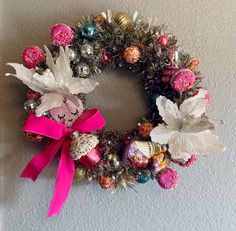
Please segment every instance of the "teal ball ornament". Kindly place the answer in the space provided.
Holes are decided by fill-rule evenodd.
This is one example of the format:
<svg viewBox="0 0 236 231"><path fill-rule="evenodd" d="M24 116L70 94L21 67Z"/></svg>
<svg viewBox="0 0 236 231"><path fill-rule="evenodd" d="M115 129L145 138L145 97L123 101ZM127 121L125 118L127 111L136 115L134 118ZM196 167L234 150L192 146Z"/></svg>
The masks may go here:
<svg viewBox="0 0 236 231"><path fill-rule="evenodd" d="M83 25L81 30L82 36L83 37L86 39L90 39L94 38L96 32L96 28L95 24L91 23L87 23Z"/></svg>
<svg viewBox="0 0 236 231"><path fill-rule="evenodd" d="M152 96L152 102L155 103L156 103L157 98L161 95L160 94L154 93Z"/></svg>
<svg viewBox="0 0 236 231"><path fill-rule="evenodd" d="M150 179L151 178L143 173L142 172L138 180L136 181L141 184L147 183Z"/></svg>

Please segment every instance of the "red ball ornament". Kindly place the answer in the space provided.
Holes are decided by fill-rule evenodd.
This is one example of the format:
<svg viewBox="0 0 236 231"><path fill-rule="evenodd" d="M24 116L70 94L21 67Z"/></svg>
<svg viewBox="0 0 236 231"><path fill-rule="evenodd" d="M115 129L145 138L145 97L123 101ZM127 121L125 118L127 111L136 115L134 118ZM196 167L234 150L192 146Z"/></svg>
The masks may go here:
<svg viewBox="0 0 236 231"><path fill-rule="evenodd" d="M109 54L106 52L104 52L101 56L101 61L104 65L105 64L109 63L111 59Z"/></svg>
<svg viewBox="0 0 236 231"><path fill-rule="evenodd" d="M64 24L60 23L61 24L56 24L51 30L50 36L52 43L56 46L65 46L69 45L73 42L74 36L74 31L68 26Z"/></svg>
<svg viewBox="0 0 236 231"><path fill-rule="evenodd" d="M39 99L40 95L40 93L33 90L29 88L27 91L26 95L28 99L28 100L32 100L35 101Z"/></svg>
<svg viewBox="0 0 236 231"><path fill-rule="evenodd" d="M45 61L45 55L43 50L37 46L30 46L23 51L22 56L23 64L28 68L34 68Z"/></svg>
<svg viewBox="0 0 236 231"><path fill-rule="evenodd" d="M45 137L40 135L26 132L24 132L24 134L27 140L34 142L43 142L41 141L45 140Z"/></svg>
<svg viewBox="0 0 236 231"><path fill-rule="evenodd" d="M99 183L101 187L102 188L108 190L113 189L115 186L115 181L112 177L108 176L101 176L99 179Z"/></svg>
<svg viewBox="0 0 236 231"><path fill-rule="evenodd" d="M159 36L157 40L160 44L162 47L163 45L163 47L168 45L168 40L169 42L168 36L164 35L160 36Z"/></svg>

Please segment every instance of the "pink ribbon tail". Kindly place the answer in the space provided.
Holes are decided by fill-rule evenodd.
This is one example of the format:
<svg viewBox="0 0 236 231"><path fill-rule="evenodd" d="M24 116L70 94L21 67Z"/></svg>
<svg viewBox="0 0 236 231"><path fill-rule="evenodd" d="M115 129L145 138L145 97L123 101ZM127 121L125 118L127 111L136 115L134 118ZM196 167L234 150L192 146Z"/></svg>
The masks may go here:
<svg viewBox="0 0 236 231"><path fill-rule="evenodd" d="M58 169L57 176L54 193L48 212L48 217L50 217L54 215L55 214L59 215L62 207L67 197L72 184L74 173L74 163L73 159L69 156L70 141L66 140L62 146L61 157Z"/></svg>
<svg viewBox="0 0 236 231"><path fill-rule="evenodd" d="M30 161L25 168L20 176L22 178L30 178L34 181L36 180L39 175L48 165L52 160L57 153L64 141L64 139L62 139L58 141L56 140L51 142L44 150L44 151L38 154L30 160Z"/></svg>

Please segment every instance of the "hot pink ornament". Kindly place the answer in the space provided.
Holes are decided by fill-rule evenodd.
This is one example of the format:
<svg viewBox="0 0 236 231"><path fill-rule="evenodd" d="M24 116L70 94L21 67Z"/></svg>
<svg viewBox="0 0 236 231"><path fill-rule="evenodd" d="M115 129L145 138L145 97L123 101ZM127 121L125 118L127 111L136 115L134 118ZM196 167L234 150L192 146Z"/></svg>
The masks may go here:
<svg viewBox="0 0 236 231"><path fill-rule="evenodd" d="M180 69L179 71L175 72L171 79L171 85L173 89L179 92L184 92L188 90L192 87L195 82L196 78L193 72L187 69Z"/></svg>
<svg viewBox="0 0 236 231"><path fill-rule="evenodd" d="M163 76L162 76L161 80L164 84L168 84L170 82L171 78L173 75L178 69L177 67L173 65L174 66L170 66L166 68L163 72Z"/></svg>
<svg viewBox="0 0 236 231"><path fill-rule="evenodd" d="M65 46L70 45L73 41L74 37L74 33L72 29L68 26L64 24L60 23L61 24L56 24L51 30L50 37L52 41L52 43L56 46Z"/></svg>
<svg viewBox="0 0 236 231"><path fill-rule="evenodd" d="M175 188L179 180L178 174L177 171L174 170L170 168L167 168L165 169L161 172L159 174L157 180L161 187L165 188L166 189L171 189Z"/></svg>
<svg viewBox="0 0 236 231"><path fill-rule="evenodd" d="M162 35L158 37L157 40L160 44L162 46L167 46L168 44L168 36L164 35Z"/></svg>
<svg viewBox="0 0 236 231"><path fill-rule="evenodd" d="M68 100L67 101L62 103L61 106L54 108L50 110L50 114L53 120L57 121L59 123L63 124L68 127L72 127L71 126L76 119L82 114L83 110L83 105L81 101L81 105L79 108L75 106L75 104Z"/></svg>
<svg viewBox="0 0 236 231"><path fill-rule="evenodd" d="M22 56L23 64L28 68L34 68L40 64L41 63L45 61L45 55L43 50L37 46L29 46L31 47L27 47L23 52Z"/></svg>

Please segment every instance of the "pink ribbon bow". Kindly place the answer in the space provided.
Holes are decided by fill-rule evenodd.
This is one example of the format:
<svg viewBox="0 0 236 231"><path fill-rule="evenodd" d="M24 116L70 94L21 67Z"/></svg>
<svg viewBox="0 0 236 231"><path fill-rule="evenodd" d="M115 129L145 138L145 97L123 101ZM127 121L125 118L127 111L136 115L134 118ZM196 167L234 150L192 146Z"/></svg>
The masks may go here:
<svg viewBox="0 0 236 231"><path fill-rule="evenodd" d="M92 109L84 112L73 124L71 128L67 128L66 126L55 121L49 119L45 117L37 117L33 114L30 114L27 118L23 127L23 131L36 134L42 135L53 139L53 141L46 147L44 151L38 154L32 158L23 171L20 177L27 178L31 178L34 182L39 175L48 165L52 160L61 147L61 156L59 164L54 192L48 212L48 217L49 217L55 214L59 215L62 207L67 197L72 184L74 173L74 163L73 159L69 156L70 146L70 134L75 131L77 131L80 133L85 133L100 129L105 125L105 121L97 109Z"/></svg>

